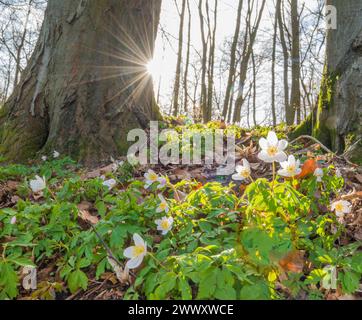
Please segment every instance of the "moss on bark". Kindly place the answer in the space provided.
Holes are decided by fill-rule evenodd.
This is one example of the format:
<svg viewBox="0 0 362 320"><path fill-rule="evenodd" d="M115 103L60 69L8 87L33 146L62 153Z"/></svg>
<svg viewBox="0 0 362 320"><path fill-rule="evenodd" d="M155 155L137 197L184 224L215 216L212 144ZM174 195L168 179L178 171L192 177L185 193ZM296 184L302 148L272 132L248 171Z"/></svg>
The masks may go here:
<svg viewBox="0 0 362 320"><path fill-rule="evenodd" d="M337 146L335 126L331 122L334 117L332 116L333 112L334 97L336 84L338 79L338 74L330 74L325 67L324 73L321 84L321 88L318 105L316 113L316 117L313 126L312 134L315 137L329 148L336 149Z"/></svg>

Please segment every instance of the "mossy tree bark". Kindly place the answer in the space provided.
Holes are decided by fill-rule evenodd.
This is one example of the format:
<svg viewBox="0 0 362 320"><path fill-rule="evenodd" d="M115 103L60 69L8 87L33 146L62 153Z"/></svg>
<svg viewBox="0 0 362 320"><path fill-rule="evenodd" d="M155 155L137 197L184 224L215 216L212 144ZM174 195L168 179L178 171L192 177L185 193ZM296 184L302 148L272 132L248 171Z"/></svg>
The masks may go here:
<svg viewBox="0 0 362 320"><path fill-rule="evenodd" d="M319 100L319 104L314 121L313 134L323 142L337 152L343 152L348 146L347 154L355 161L361 162L362 154L362 36L362 2L359 0L341 1L337 0L329 0L326 4L335 6L337 10L337 30L329 29L327 35L327 43L326 62Z"/></svg>
<svg viewBox="0 0 362 320"><path fill-rule="evenodd" d="M86 0L49 0L40 37L32 58L13 94L0 112L0 152L9 160L21 161L33 156L39 151L46 152L55 149L91 165L125 153L127 149L127 133L130 129L147 127L149 121L161 118L154 97L152 80L146 69L147 62L152 58L159 19L161 0L104 0L100 1Z"/></svg>

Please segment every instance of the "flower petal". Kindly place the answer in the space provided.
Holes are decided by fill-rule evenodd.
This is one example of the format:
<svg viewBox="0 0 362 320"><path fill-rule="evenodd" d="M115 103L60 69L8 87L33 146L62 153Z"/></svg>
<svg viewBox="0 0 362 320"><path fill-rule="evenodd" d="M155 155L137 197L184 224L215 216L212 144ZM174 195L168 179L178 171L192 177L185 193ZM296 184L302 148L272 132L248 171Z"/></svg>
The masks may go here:
<svg viewBox="0 0 362 320"><path fill-rule="evenodd" d="M291 166L295 166L296 164L296 160L294 156L293 155L289 155L288 160L289 165Z"/></svg>
<svg viewBox="0 0 362 320"><path fill-rule="evenodd" d="M261 138L259 141L259 145L261 149L266 150L268 147L268 142L265 138Z"/></svg>
<svg viewBox="0 0 362 320"><path fill-rule="evenodd" d="M242 162L243 162L243 166L248 169L250 169L250 164L247 159L243 159Z"/></svg>
<svg viewBox="0 0 362 320"><path fill-rule="evenodd" d="M240 181L244 180L244 176L243 178L239 173L232 175L232 179L236 181Z"/></svg>
<svg viewBox="0 0 362 320"><path fill-rule="evenodd" d="M243 171L243 166L239 165L237 165L235 169L236 172L239 173Z"/></svg>
<svg viewBox="0 0 362 320"><path fill-rule="evenodd" d="M258 155L258 158L263 161L269 163L271 163L275 161L270 157L266 151L262 150Z"/></svg>
<svg viewBox="0 0 362 320"><path fill-rule="evenodd" d="M287 170L281 169L279 171L278 169L278 174L281 176L285 177L289 177L291 176L289 172Z"/></svg>
<svg viewBox="0 0 362 320"><path fill-rule="evenodd" d="M278 148L280 151L284 151L287 147L288 145L288 141L284 140L280 140L278 143Z"/></svg>
<svg viewBox="0 0 362 320"><path fill-rule="evenodd" d="M287 159L287 155L283 152L279 152L279 153L275 155L274 160L278 162L282 162L286 160Z"/></svg>
<svg viewBox="0 0 362 320"><path fill-rule="evenodd" d="M123 253L124 257L129 258L133 258L134 247L132 246L127 248L126 248Z"/></svg>
<svg viewBox="0 0 362 320"><path fill-rule="evenodd" d="M134 258L133 258L126 263L126 267L129 269L134 269L140 266L143 260L144 256L142 255L139 256Z"/></svg>
<svg viewBox="0 0 362 320"><path fill-rule="evenodd" d="M274 146L278 145L278 139L276 133L273 131L271 131L268 133L267 140L270 143L268 144L274 145L276 145Z"/></svg>
<svg viewBox="0 0 362 320"><path fill-rule="evenodd" d="M280 162L280 164L283 169L287 169L289 165L290 164L286 161L282 161L284 162Z"/></svg>
<svg viewBox="0 0 362 320"><path fill-rule="evenodd" d="M146 247L145 243L141 236L136 233L133 235L133 239L136 246L141 246Z"/></svg>

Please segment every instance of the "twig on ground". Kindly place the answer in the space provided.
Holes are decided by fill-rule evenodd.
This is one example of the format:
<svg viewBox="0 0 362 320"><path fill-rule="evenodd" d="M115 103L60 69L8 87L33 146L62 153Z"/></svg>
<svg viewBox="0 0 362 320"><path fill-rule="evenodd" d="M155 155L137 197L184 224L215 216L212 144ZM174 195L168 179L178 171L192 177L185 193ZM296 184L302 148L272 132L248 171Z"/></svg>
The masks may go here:
<svg viewBox="0 0 362 320"><path fill-rule="evenodd" d="M339 159L345 161L349 164L355 167L357 165L348 160L344 155L340 156L338 155L327 147L317 139L311 136L307 135L302 135L297 138L293 140L293 141L289 143L292 144L302 139L307 139L311 140L320 145L322 149L328 153L330 153Z"/></svg>
<svg viewBox="0 0 362 320"><path fill-rule="evenodd" d="M302 139L307 139L311 140L320 145L322 149L328 153L331 153L335 155L335 153L333 151L328 148L317 139L311 136L307 135L303 135L298 137L297 138L290 142L290 144L294 144L296 142Z"/></svg>
<svg viewBox="0 0 362 320"><path fill-rule="evenodd" d="M121 267L123 271L125 268L123 264L116 258L115 257L113 253L109 247L105 242L103 239L92 224L88 223L91 227L93 231L97 237L100 241L102 245L107 252L110 259L111 259L120 267ZM130 271L130 274L135 277L135 275L134 273Z"/></svg>

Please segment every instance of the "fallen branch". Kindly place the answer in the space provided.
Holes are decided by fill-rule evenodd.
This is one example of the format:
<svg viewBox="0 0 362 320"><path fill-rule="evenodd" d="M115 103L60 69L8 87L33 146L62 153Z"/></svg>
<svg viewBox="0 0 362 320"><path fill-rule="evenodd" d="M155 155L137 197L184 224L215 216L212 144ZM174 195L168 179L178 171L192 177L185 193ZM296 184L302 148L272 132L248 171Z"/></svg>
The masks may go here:
<svg viewBox="0 0 362 320"><path fill-rule="evenodd" d="M324 144L314 137L307 135L301 135L289 143L292 144L302 139L308 139L313 141L319 145L320 145L321 148L328 153L332 154L334 156L339 159L344 161L353 166L356 167L357 165L348 160L345 156L340 156L338 155L327 147Z"/></svg>
<svg viewBox="0 0 362 320"><path fill-rule="evenodd" d="M320 145L322 149L328 153L330 153L334 155L336 155L333 151L328 148L322 143L317 139L311 136L307 135L302 135L293 140L290 144L293 144L298 141L303 139L307 139L311 140Z"/></svg>

